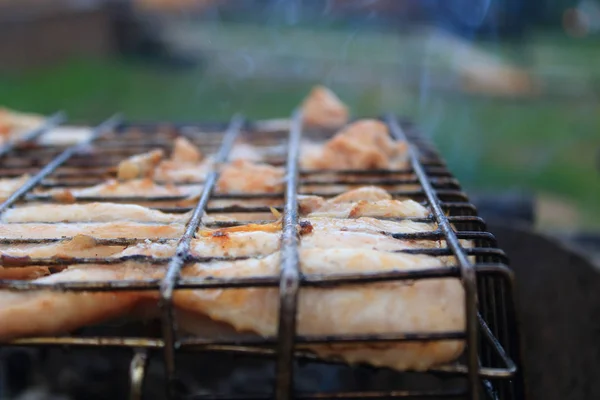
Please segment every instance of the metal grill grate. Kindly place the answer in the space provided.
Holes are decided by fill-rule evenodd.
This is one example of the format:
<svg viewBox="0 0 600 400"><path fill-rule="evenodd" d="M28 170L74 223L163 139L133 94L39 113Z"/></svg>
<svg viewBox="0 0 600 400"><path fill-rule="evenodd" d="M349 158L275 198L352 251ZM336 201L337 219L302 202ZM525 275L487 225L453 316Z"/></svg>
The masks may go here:
<svg viewBox="0 0 600 400"><path fill-rule="evenodd" d="M296 398L428 398L453 397L515 399L523 397L514 306L513 279L505 254L498 248L493 235L485 231L485 224L431 144L424 140L410 124L401 124L391 115L384 119L394 137L409 142L410 166L402 170L304 171L299 169L299 149L302 136L325 139L326 132L303 132L301 112L292 114L288 131L264 129L261 124L248 122L239 116L233 117L226 128L219 124L127 124L116 116L95 127L89 139L72 147L7 145L0 150L0 177L11 177L26 173L33 176L0 206L0 213L19 203L55 202L55 197L33 192L37 188L49 189L94 185L111 176L111 169L122 159L157 147L169 150L175 137L183 134L207 153L216 153L216 165L227 162L228 154L238 139L266 148L286 149L287 157L273 156L270 162L286 168L286 185L283 193L229 195L213 193L220 174L214 167L206 176L198 202L194 207L179 204L186 196L124 197L76 197L76 202L100 201L138 203L166 212L179 213L192 212L183 234L177 241L177 251L173 258L134 256L115 258L79 258L1 259L3 266L36 265L52 266L93 263L117 264L127 261L168 265L168 271L163 280L95 282L63 282L47 285L24 281L0 281L0 289L19 291L46 289L61 291L111 291L154 290L160 292L162 336L94 336L43 337L15 340L7 346L42 346L53 345L126 347L134 350L131 366L131 398L140 398L149 351L162 348L170 396L177 396L176 352L185 350L241 352L261 356L276 356L277 370L274 392L253 398L289 398L293 393L293 358L315 358L304 349L310 344L338 342L359 343L464 339L467 344L465 355L458 362L426 372L441 377L463 377L463 388L449 390L342 393L295 393ZM355 273L333 276L300 274L297 245L298 195L304 187L323 188L309 193L329 197L340 193L326 190L330 185L377 185L388 189L394 197L412 198L427 206L432 213L426 218L397 218L437 224L435 231L390 234L397 239L416 240L445 240L446 248L412 248L405 252L435 256L454 256L457 265L416 271L397 271L363 274ZM460 277L466 292L466 332L412 332L392 335L296 336L295 331L298 289L302 287L323 287L384 281L426 279L436 277ZM185 263L209 260L190 255L190 242L199 226L222 227L239 225L238 221L202 222L204 213L270 213L272 206L283 212L281 277L217 278L206 280L179 277ZM178 336L171 299L176 289L278 287L280 295L279 329L277 337L228 341ZM44 134L63 120L63 114L55 114L40 128L24 137L29 141ZM46 243L64 239L0 238L1 243ZM215 199L233 199L248 202L246 206L210 206ZM98 244L132 244L142 240L116 238L98 239ZM474 246L467 249L461 246L460 239L473 240ZM270 222L266 218L243 223ZM476 257L473 264L468 256Z"/></svg>

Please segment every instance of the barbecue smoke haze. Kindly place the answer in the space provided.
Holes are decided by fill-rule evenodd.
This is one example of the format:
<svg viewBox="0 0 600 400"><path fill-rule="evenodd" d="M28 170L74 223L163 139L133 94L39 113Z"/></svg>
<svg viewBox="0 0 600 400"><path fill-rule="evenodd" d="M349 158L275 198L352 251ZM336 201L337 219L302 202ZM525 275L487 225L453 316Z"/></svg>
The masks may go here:
<svg viewBox="0 0 600 400"><path fill-rule="evenodd" d="M339 0L317 1L283 0L259 0L191 1L177 11L179 24L166 24L166 36L178 50L201 60L203 75L198 90L198 98L206 97L205 84L214 80L225 82L225 89L233 99L222 105L230 113L241 111L252 117L286 117L313 85L322 83L334 90L351 108L354 115L376 115L390 111L416 120L425 135L433 136L442 146L441 150L451 164L460 164L459 176L467 181L477 170L485 133L475 138L468 136L467 127L474 123L471 109L460 101L465 90L486 90L490 76L502 90L504 82L501 74L495 70L495 59L472 48L471 41L485 23L488 28L492 0ZM441 132L439 128L452 119L453 132ZM235 109L236 101L251 111ZM259 104L263 98L268 99L262 108ZM245 90L249 81L251 90Z"/></svg>

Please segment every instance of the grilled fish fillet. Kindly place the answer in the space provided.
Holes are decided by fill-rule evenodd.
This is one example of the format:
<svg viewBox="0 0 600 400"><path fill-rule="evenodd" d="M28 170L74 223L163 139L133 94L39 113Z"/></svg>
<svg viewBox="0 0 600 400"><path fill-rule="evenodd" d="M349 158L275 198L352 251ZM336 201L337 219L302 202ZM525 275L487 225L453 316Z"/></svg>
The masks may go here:
<svg viewBox="0 0 600 400"><path fill-rule="evenodd" d="M96 222L131 221L139 222L170 223L186 223L190 216L190 213L180 214L171 214L165 213L138 205L132 204L125 204L94 202L96 203L78 204L44 204L18 207L7 210L3 215L1 219L3 223L19 223L42 222L52 223L59 222Z"/></svg>
<svg viewBox="0 0 600 400"><path fill-rule="evenodd" d="M460 331L465 329L463 288L457 278L419 280L413 283L397 282L366 284L329 288L302 288L299 293L297 326L299 334L310 335L354 334ZM270 288L222 289L178 291L174 294L174 304L185 310L207 315L215 320L228 323L240 331L252 331L264 336L276 336L279 300L278 290ZM384 366L402 370L424 370L432 366L454 360L464 350L462 341L449 341L440 342L404 343L385 343L374 345L324 345L312 346L312 350L324 357L338 356L350 363L366 362L376 366ZM424 269L443 265L436 258L361 249L330 249L315 248L300 250L301 273L330 275L365 272ZM280 263L279 252L264 258L239 261L196 264L182 269L182 276L193 278L222 278L268 276L278 276Z"/></svg>
<svg viewBox="0 0 600 400"><path fill-rule="evenodd" d="M305 143L301 150L302 154L300 164L303 169L334 169L338 170L365 169L391 169L405 167L407 160L407 143L394 141L390 136L386 125L378 120L364 119L351 124L337 133L332 139L323 144Z"/></svg>
<svg viewBox="0 0 600 400"><path fill-rule="evenodd" d="M308 127L337 128L346 124L349 117L349 113L347 108L337 96L332 91L325 87L320 85L313 88L306 98L303 101L301 106L303 114L303 123Z"/></svg>
<svg viewBox="0 0 600 400"><path fill-rule="evenodd" d="M26 223L0 224L0 238L7 239L50 239L63 237L68 238L78 235L85 235L97 238L143 238L141 239L178 238L184 233L184 225L180 224L148 224L133 222L107 222L105 223L80 223L76 224L54 223Z"/></svg>

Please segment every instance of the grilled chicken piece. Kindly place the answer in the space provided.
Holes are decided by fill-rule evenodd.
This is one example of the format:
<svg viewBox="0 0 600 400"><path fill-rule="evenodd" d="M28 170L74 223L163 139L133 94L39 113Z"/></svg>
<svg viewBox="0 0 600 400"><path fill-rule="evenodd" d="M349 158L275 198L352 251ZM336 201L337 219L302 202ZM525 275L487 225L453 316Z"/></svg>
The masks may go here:
<svg viewBox="0 0 600 400"><path fill-rule="evenodd" d="M298 196L300 212L303 214L309 214L318 210L324 207L329 207L333 204L354 203L352 202L366 201L391 200L392 196L385 190L374 186L366 186L355 189L349 190L339 195L327 200L320 196L310 195L302 195Z"/></svg>
<svg viewBox="0 0 600 400"><path fill-rule="evenodd" d="M203 159L203 155L201 151L191 142L187 138L180 136L175 139L173 148L170 160L176 162L182 163L193 164L199 163Z"/></svg>
<svg viewBox="0 0 600 400"><path fill-rule="evenodd" d="M140 238L144 239L177 238L183 234L184 230L184 225L180 224L167 224L163 225L138 223L134 222L108 222L104 223L81 223L75 224L53 223L28 223L0 224L0 238L9 239L49 239L73 237L77 235L85 235L97 238Z"/></svg>
<svg viewBox="0 0 600 400"><path fill-rule="evenodd" d="M0 201L4 201L18 189L22 186L30 179L30 175L24 175L14 178L8 178L0 179Z"/></svg>
<svg viewBox="0 0 600 400"><path fill-rule="evenodd" d="M391 200L392 196L385 190L375 186L364 186L359 188L348 191L332 198L327 201L327 203L334 204L345 203L349 203L359 201L368 201Z"/></svg>
<svg viewBox="0 0 600 400"><path fill-rule="evenodd" d="M95 203L77 204L43 204L17 207L7 210L1 218L3 223L19 223L42 222L52 223L61 222L107 222L128 221L143 222L166 223L184 223L190 218L190 213L180 214L169 214L134 204L125 204L94 202Z"/></svg>
<svg viewBox="0 0 600 400"><path fill-rule="evenodd" d="M77 234L73 238L57 242L45 244L4 244L0 245L0 254L4 257L8 256L17 258L22 257L40 258L61 257L108 257L121 252L128 246L122 245L100 245L93 237Z"/></svg>
<svg viewBox="0 0 600 400"><path fill-rule="evenodd" d="M161 181L181 183L190 182L200 182L204 180L214 163L214 157L203 158L202 154L196 146L184 137L179 137L176 140L171 158L163 161L155 168L154 179ZM230 161L241 160L256 162L260 162L263 158L259 151L253 146L246 143L236 143L233 147L228 158Z"/></svg>
<svg viewBox="0 0 600 400"><path fill-rule="evenodd" d="M264 160L264 157L261 151L256 147L250 144L241 142L243 143L235 143L228 157L228 161L243 160L254 162L260 162Z"/></svg>
<svg viewBox="0 0 600 400"><path fill-rule="evenodd" d="M303 123L308 127L338 128L346 124L349 117L349 113L347 108L337 96L330 90L323 86L315 86L303 101L301 106L303 114Z"/></svg>
<svg viewBox="0 0 600 400"><path fill-rule="evenodd" d="M0 280L30 280L39 278L50 274L48 267L40 266L11 267L6 267L0 266Z"/></svg>
<svg viewBox="0 0 600 400"><path fill-rule="evenodd" d="M362 334L387 333L461 331L465 329L463 288L457 278L419 280L408 284L403 281L354 285L331 288L301 288L298 301L298 333L305 335ZM240 331L252 331L264 336L276 336L279 301L279 294L276 288L177 291L174 295L174 305L185 310L206 315L215 320L228 323ZM322 345L310 346L321 357L338 356L350 363L366 362L376 366L384 366L402 370L424 370L432 366L454 360L461 354L464 346L463 341L424 342L382 343L375 345ZM314 248L300 250L300 265L303 274L332 275L340 274L386 272L397 270L419 270L442 266L441 262L432 257L383 252L361 249L333 249ZM191 265L182 269L182 276L188 278L234 278L279 275L280 261L279 252L261 259Z"/></svg>
<svg viewBox="0 0 600 400"><path fill-rule="evenodd" d="M43 123L44 117L40 115L20 112L0 107L0 145L10 141L14 141L31 130L39 126Z"/></svg>
<svg viewBox="0 0 600 400"><path fill-rule="evenodd" d="M271 166L267 164L260 164L251 162L244 160L236 160L222 168L217 185L217 192L222 193L274 193L283 191L285 171L281 168Z"/></svg>
<svg viewBox="0 0 600 400"><path fill-rule="evenodd" d="M272 232L250 231L252 232L234 232L227 234L216 234L212 236L199 237L192 240L190 247L191 254L196 257L216 258L223 257L254 257L271 254L279 249L280 237L280 233ZM155 257L171 257L175 254L176 242L162 243L151 243L140 243L134 246L129 247L121 253L115 256L144 255Z"/></svg>
<svg viewBox="0 0 600 400"><path fill-rule="evenodd" d="M4 290L0 292L0 331L0 340L7 340L19 337L24 337L38 335L53 335L67 332L89 324L98 323L128 313L137 303L140 297L139 293L121 292L61 292L46 290L42 291L12 292ZM136 279L144 279L143 268L130 265L96 265L74 266L55 274L34 280L33 282L50 285L58 282L105 281Z"/></svg>
<svg viewBox="0 0 600 400"><path fill-rule="evenodd" d="M165 185L158 184L147 178L142 179L138 179L121 182L111 179L104 183L86 188L72 189L53 189L41 193L46 193L60 199L64 198L85 197L114 197L149 196L156 197L163 196L167 197L186 196L197 194L201 189L202 185L189 185L177 186L169 184Z"/></svg>
<svg viewBox="0 0 600 400"><path fill-rule="evenodd" d="M361 201L354 203L338 203L327 204L307 215L311 217L357 218L363 216L388 218L399 217L426 217L430 214L427 209L418 203L412 200L382 200L374 202Z"/></svg>
<svg viewBox="0 0 600 400"><path fill-rule="evenodd" d="M382 233L386 234L399 233L411 233L432 231L436 229L436 225L432 224L416 222L408 220L398 221L382 220L369 217L361 217L354 219L344 219L324 217L310 217L301 219L309 221L315 230L348 231L370 233Z"/></svg>
<svg viewBox="0 0 600 400"><path fill-rule="evenodd" d="M154 170L154 179L167 182L198 182L203 181L211 165L212 160L208 159L203 162L203 156L199 149L185 137L178 137L175 141L173 150L170 159L162 161Z"/></svg>
<svg viewBox="0 0 600 400"><path fill-rule="evenodd" d="M164 155L163 151L159 149L133 156L120 162L117 169L117 178L120 180L128 180L153 177L155 167L161 162Z"/></svg>
<svg viewBox="0 0 600 400"><path fill-rule="evenodd" d="M366 119L351 124L337 133L332 139L321 145L312 143L305 143L302 148L301 167L305 169L333 169L337 170L370 169L389 169L405 167L407 159L407 143L394 141L390 136L386 125L378 120Z"/></svg>
<svg viewBox="0 0 600 400"><path fill-rule="evenodd" d="M104 183L90 187L75 189L54 189L43 192L49 194L62 201L71 201L77 197L118 197L139 196L166 197L189 196L189 202L195 204L194 199L198 198L203 186L198 184L178 185L168 184L164 185L158 184L146 178L120 182L116 180L109 180ZM267 193L282 192L284 184L284 170L265 164L258 164L242 160L238 160L222 167L221 173L216 187L217 193ZM194 180L204 179L203 175L199 175L197 167L192 165L191 169L171 170L181 177L185 175ZM191 171L193 175L186 175Z"/></svg>
<svg viewBox="0 0 600 400"><path fill-rule="evenodd" d="M317 196L305 196L300 198L299 205L301 213L314 217L355 218L363 216L376 217L427 217L429 214L429 210L413 200L393 200L391 195L383 189L372 186L368 186L348 191L330 199L326 200Z"/></svg>

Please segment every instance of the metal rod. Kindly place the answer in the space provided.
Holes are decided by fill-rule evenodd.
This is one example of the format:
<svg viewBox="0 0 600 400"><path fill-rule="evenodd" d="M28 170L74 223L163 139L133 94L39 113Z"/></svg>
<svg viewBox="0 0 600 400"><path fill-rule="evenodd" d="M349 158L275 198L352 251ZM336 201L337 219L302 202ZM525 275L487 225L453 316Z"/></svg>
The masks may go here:
<svg viewBox="0 0 600 400"><path fill-rule="evenodd" d="M129 400L142 400L143 392L143 386L144 380L148 359L148 352L146 348L135 349L134 355L131 361L129 370L130 378L130 391Z"/></svg>
<svg viewBox="0 0 600 400"><path fill-rule="evenodd" d="M467 357L469 388L469 394L472 400L478 400L480 390L478 348L477 287L475 269L471 263L466 252L462 247L454 231L443 210L442 205L425 172L419 161L419 150L409 143L408 150L412 167L422 186L439 227L444 234L448 246L452 251L459 264L461 272L461 278L465 292L465 305L467 340ZM404 133L394 116L388 116L386 119L392 135L399 140L406 140Z"/></svg>
<svg viewBox="0 0 600 400"><path fill-rule="evenodd" d="M66 113L60 111L45 119L43 123L38 127L33 129L22 136L16 141L10 141L1 146L0 147L0 157L2 157L8 153L16 147L23 143L27 143L36 139L43 134L60 124L66 120Z"/></svg>
<svg viewBox="0 0 600 400"><path fill-rule="evenodd" d="M436 267L413 270L404 270L377 272L338 274L334 275L324 274L303 275L299 278L301 284L307 287L330 287L363 283L368 283L449 277L458 277L460 272L458 267L448 266L446 267ZM16 280L0 280L0 289L15 291L44 290L61 291L88 291L92 292L109 291L120 291L141 290L148 291L157 290L161 281L154 278L154 280L122 281L93 281L41 283L37 282ZM280 278L275 276L256 276L241 278L192 278L178 279L174 285L173 289L199 289L269 287L277 287L280 283Z"/></svg>
<svg viewBox="0 0 600 400"><path fill-rule="evenodd" d="M224 136L223 141L215 160L212 171L207 174L206 181L202 193L186 227L185 231L178 243L175 255L170 261L166 275L161 283L160 292L160 304L162 311L162 330L165 343L164 356L168 382L167 395L171 398L175 396L174 390L175 384L175 364L176 330L172 304L173 292L181 269L189 255L190 243L202 221L204 211L218 179L220 164L226 162L230 151L236 138L239 134L244 121L241 116L235 115L232 119Z"/></svg>
<svg viewBox="0 0 600 400"><path fill-rule="evenodd" d="M293 365L292 360L294 352L294 344L296 332L297 303L300 280L298 245L298 199L299 167L299 152L302 133L302 114L301 110L296 110L292 116L288 142L288 152L286 168L285 204L283 218L283 229L281 243L281 267L279 293L280 299L279 312L276 375L275 398L279 400L285 400L292 397L293 389Z"/></svg>
<svg viewBox="0 0 600 400"><path fill-rule="evenodd" d="M10 207L23 196L32 189L47 176L50 174L71 157L89 144L108 131L117 127L121 121L120 115L115 115L94 128L92 131L92 135L86 140L75 145L67 149L55 158L19 188L0 205L0 214Z"/></svg>

